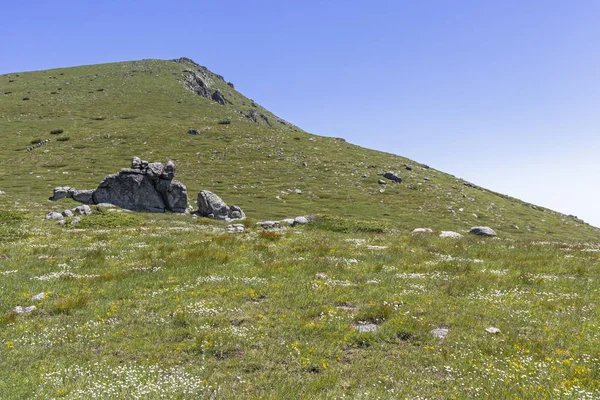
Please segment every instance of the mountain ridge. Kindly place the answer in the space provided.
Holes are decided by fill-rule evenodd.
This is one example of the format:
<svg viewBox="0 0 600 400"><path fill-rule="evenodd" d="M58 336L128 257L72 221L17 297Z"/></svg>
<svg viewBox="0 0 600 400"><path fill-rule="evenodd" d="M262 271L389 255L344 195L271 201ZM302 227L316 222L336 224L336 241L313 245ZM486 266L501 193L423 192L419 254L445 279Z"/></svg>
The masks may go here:
<svg viewBox="0 0 600 400"><path fill-rule="evenodd" d="M0 177L0 189L38 204L50 195L52 187L70 184L79 187L93 187L101 177L115 171L136 155L152 161L175 160L192 200L201 189L213 190L227 201L240 205L254 218L280 218L293 214L327 214L377 221L394 229L405 230L424 225L439 229L465 229L477 225L489 225L509 236L595 239L599 231L575 218L490 191L401 156L355 146L340 138L331 138L308 133L277 116L237 91L232 83L187 57L167 61L150 59L0 75L1 134L5 145L0 154L11 165L19 165L19 172L4 170ZM395 171L402 179L402 183L377 184L385 171ZM26 153L26 148L38 139L51 141L42 147ZM50 133L62 129L61 135Z"/></svg>

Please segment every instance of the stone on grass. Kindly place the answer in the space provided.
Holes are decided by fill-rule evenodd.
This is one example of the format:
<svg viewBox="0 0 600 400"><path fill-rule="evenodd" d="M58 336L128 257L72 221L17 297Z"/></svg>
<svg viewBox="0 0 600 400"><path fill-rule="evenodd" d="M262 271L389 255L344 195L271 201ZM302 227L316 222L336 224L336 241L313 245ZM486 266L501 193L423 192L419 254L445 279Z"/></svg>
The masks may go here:
<svg viewBox="0 0 600 400"><path fill-rule="evenodd" d="M46 215L46 219L51 220L59 220L64 218L64 217L61 213L55 212L51 212Z"/></svg>
<svg viewBox="0 0 600 400"><path fill-rule="evenodd" d="M38 294L33 296L31 299L33 301L40 301L45 298L46 298L46 293L44 292L42 292Z"/></svg>
<svg viewBox="0 0 600 400"><path fill-rule="evenodd" d="M495 236L497 235L495 231L489 227L483 226L479 226L475 227L472 227L469 232L470 233L481 236L485 236L490 237Z"/></svg>
<svg viewBox="0 0 600 400"><path fill-rule="evenodd" d="M204 190L199 192L197 200L198 208L197 214L201 216L219 220L241 219L245 218L244 212L236 205L229 207L219 196L212 192Z"/></svg>
<svg viewBox="0 0 600 400"><path fill-rule="evenodd" d="M32 305L27 307L17 306L12 309L12 312L21 315L25 315L29 314L37 308L37 307Z"/></svg>
<svg viewBox="0 0 600 400"><path fill-rule="evenodd" d="M364 324L362 325L356 325L355 328L358 332L363 332L361 333L368 332L375 332L378 328L378 326L374 324Z"/></svg>
<svg viewBox="0 0 600 400"><path fill-rule="evenodd" d="M256 225L260 226L265 229L274 228L279 228L280 226L280 225L279 221L261 221L256 223L258 224Z"/></svg>
<svg viewBox="0 0 600 400"><path fill-rule="evenodd" d="M49 199L53 201L65 198L71 198L75 189L72 188L67 186L63 186L65 187L58 187L54 188L52 197Z"/></svg>
<svg viewBox="0 0 600 400"><path fill-rule="evenodd" d="M489 327L484 330L489 333L496 334L501 332L499 328L493 327Z"/></svg>
<svg viewBox="0 0 600 400"><path fill-rule="evenodd" d="M444 328L437 328L430 331L430 333L435 337L439 339L444 339L447 335L449 331L448 329Z"/></svg>
<svg viewBox="0 0 600 400"><path fill-rule="evenodd" d="M4 192L5 191L0 190L0 196L3 196L7 194Z"/></svg>
<svg viewBox="0 0 600 400"><path fill-rule="evenodd" d="M391 180L397 183L401 183L402 179L396 174L392 172L385 172L383 175L384 178Z"/></svg>
<svg viewBox="0 0 600 400"><path fill-rule="evenodd" d="M288 219L284 219L280 221L280 225L282 222L282 224L293 225L295 220L296 219L290 218L286 218Z"/></svg>
<svg viewBox="0 0 600 400"><path fill-rule="evenodd" d="M380 179L378 179L378 184L383 185L387 184L388 183L384 180Z"/></svg>
<svg viewBox="0 0 600 400"><path fill-rule="evenodd" d="M451 231L442 231L439 236L443 238L454 238L459 239L463 237L463 235L459 233Z"/></svg>
<svg viewBox="0 0 600 400"><path fill-rule="evenodd" d="M74 211L72 212L82 215L88 215L92 214L92 209L87 205L83 205L75 207L72 211Z"/></svg>
<svg viewBox="0 0 600 400"><path fill-rule="evenodd" d="M412 233L431 233L434 231L430 228L417 228L413 230Z"/></svg>
<svg viewBox="0 0 600 400"><path fill-rule="evenodd" d="M58 219L57 224L58 226L62 226L65 225L66 221L63 219L59 220Z"/></svg>
<svg viewBox="0 0 600 400"><path fill-rule="evenodd" d="M78 224L81 220L81 218L79 217L74 217L72 221L71 220L71 225L74 226Z"/></svg>
<svg viewBox="0 0 600 400"><path fill-rule="evenodd" d="M62 213L63 216L67 218L71 217L73 216L73 212L70 210L64 210Z"/></svg>
<svg viewBox="0 0 600 400"><path fill-rule="evenodd" d="M308 218L307 218L303 216L299 216L295 218L294 221L293 225L301 225L308 224L309 222Z"/></svg>

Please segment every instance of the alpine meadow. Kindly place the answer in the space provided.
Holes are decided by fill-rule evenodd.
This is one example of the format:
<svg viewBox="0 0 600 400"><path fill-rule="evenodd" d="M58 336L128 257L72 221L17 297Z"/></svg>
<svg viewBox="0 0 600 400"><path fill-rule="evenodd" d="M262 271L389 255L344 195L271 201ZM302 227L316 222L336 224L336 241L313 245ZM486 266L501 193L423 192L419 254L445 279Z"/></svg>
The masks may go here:
<svg viewBox="0 0 600 400"><path fill-rule="evenodd" d="M345 140L306 132L236 91L234 83L187 58L172 60L144 60L0 75L0 399L600 399L600 230L577 218L492 191L410 159L353 145ZM161 206L142 206L151 194Z"/></svg>

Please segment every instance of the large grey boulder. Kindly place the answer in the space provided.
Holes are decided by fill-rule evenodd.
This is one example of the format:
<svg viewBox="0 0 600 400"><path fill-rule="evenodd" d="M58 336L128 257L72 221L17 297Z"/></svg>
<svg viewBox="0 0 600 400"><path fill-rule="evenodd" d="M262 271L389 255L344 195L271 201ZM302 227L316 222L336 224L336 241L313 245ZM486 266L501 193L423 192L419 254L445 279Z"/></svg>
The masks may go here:
<svg viewBox="0 0 600 400"><path fill-rule="evenodd" d="M204 190L199 192L197 200L198 208L197 214L201 216L219 220L238 219L246 218L244 212L237 206L233 206L229 207L219 196L212 192Z"/></svg>
<svg viewBox="0 0 600 400"><path fill-rule="evenodd" d="M483 226L480 226L476 227L472 227L469 232L470 233L481 236L485 236L490 237L495 236L497 235L495 231L489 227Z"/></svg>
<svg viewBox="0 0 600 400"><path fill-rule="evenodd" d="M108 203L129 210L147 212L161 212L172 211L184 214L188 206L186 186L174 179L175 175L175 163L169 160L164 166L158 162L149 163L137 157L132 157L131 168L124 168L120 172L106 176L95 190L78 190L68 187L56 187L51 201L69 197L85 204L95 204Z"/></svg>

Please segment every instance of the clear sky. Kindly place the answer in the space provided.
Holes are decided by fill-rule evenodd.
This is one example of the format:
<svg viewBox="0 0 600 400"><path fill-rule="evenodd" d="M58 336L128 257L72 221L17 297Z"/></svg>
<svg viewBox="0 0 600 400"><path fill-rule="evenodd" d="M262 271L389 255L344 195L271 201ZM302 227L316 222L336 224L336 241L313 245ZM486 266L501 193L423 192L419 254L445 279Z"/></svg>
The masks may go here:
<svg viewBox="0 0 600 400"><path fill-rule="evenodd" d="M186 56L233 81L238 90L280 116L313 133L346 138L349 142L409 157L482 186L578 217L600 227L600 0L553 1L494 0L384 1L342 0L318 1L125 1L51 1L3 2L0 29L0 73L149 58L169 59Z"/></svg>

